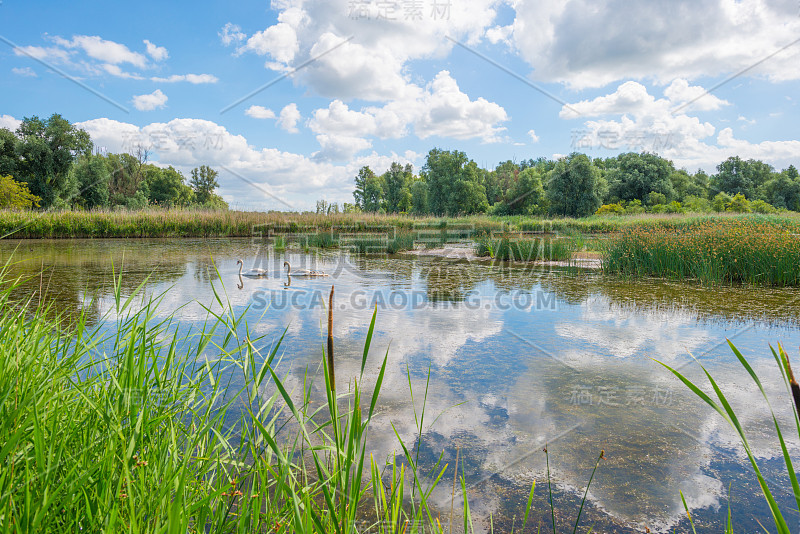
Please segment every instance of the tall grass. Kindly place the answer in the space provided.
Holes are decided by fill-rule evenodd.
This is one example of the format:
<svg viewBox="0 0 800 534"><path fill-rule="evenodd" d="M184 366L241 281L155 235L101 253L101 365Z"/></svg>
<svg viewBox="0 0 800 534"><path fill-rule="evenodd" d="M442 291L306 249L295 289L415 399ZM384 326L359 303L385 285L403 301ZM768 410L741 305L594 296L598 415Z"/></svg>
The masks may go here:
<svg viewBox="0 0 800 534"><path fill-rule="evenodd" d="M143 284L123 297L122 277L114 277L114 304L102 323L90 328L84 315L65 328L46 317L48 311L29 302L17 304L8 297L21 280L8 280L8 264L0 274L0 462L0 532L294 532L379 533L446 532L454 517L444 523L429 501L448 467L441 458L423 470L417 463L425 411L413 413L417 426L416 451L395 433L403 458L391 461L389 472L366 452L370 424L376 412L389 353L383 359L371 394L361 389L377 313L373 313L364 346L359 377L336 388L332 367L323 353L324 402L312 400L312 382L307 379L301 392L290 392L278 372L283 336L266 353L258 349L265 340L252 336L244 315L236 316L223 291L215 290L215 309L207 308L209 319L200 330L183 335L174 316L161 316L158 299L140 299ZM465 478L461 473L463 532L473 531ZM535 482L524 515L527 524Z"/></svg>
<svg viewBox="0 0 800 534"><path fill-rule="evenodd" d="M624 230L617 238L610 240L604 253L603 267L606 271L634 276L659 276L676 279L696 279L706 284L740 283L753 285L792 286L800 284L800 237L782 224L780 220L763 217L743 218L712 218L700 219L667 228L639 227Z"/></svg>
<svg viewBox="0 0 800 534"><path fill-rule="evenodd" d="M525 216L492 217L484 215L460 217L441 217L362 213L345 213L326 215L312 213L221 211L150 208L142 211L112 210L77 211L47 211L43 212L0 210L0 237L27 238L134 238L157 237L244 237L264 235L268 226L288 233L319 234L320 244L309 242L309 246L326 246L328 238L343 233L375 232L377 228L386 228L398 233L412 232L421 242L435 234L468 237L511 231L572 234L608 234L639 227L670 228L708 219L737 219L760 218L789 229L794 233L800 232L800 215L793 213L764 216L727 214L708 216L669 214L650 214L614 218L594 216L579 219L565 218L540 218Z"/></svg>
<svg viewBox="0 0 800 534"><path fill-rule="evenodd" d="M768 411L774 425L788 477L792 488L796 506L790 510L781 510L756 460L757 453L750 446L744 429L724 392L704 366L700 365L714 393L708 394L677 370L663 363L658 362L670 371L697 396L717 412L737 434L749 461L754 471L777 530L780 534L790 534L791 530L789 523L793 524L800 511L800 484L780 426L772 406L767 396L761 380L742 353L728 339L728 344L736 357L763 396L766 405L765 416ZM794 417L795 430L800 439L800 403L800 389L792 373L788 357L780 343L777 351L770 347L773 356L780 370L788 395L784 401L792 405ZM725 533L733 532L729 508ZM693 530L694 524L682 493L681 497Z"/></svg>
<svg viewBox="0 0 800 534"><path fill-rule="evenodd" d="M482 257L490 257L494 259L505 261L569 261L577 248L576 240L569 238L557 238L553 237L543 238L500 238L482 237L477 239L476 254Z"/></svg>

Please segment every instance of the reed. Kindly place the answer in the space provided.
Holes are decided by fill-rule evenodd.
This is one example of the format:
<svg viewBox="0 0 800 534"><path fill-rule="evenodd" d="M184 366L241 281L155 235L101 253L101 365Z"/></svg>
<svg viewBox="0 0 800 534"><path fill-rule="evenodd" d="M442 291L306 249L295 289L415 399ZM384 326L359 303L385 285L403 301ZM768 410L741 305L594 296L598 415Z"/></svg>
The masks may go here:
<svg viewBox="0 0 800 534"><path fill-rule="evenodd" d="M752 285L793 286L800 284L800 241L795 230L780 220L764 217L741 218L705 218L661 228L637 227L622 231L618 237L610 240L604 253L603 267L608 272L634 276L658 276L676 279L695 279L705 284L739 283Z"/></svg>
<svg viewBox="0 0 800 534"><path fill-rule="evenodd" d="M558 238L554 237L542 238L500 238L482 237L477 239L476 254L482 257L490 257L497 260L529 262L534 261L569 261L577 249L577 242L571 238Z"/></svg>
<svg viewBox="0 0 800 534"><path fill-rule="evenodd" d="M723 214L704 216L676 214L647 214L614 218L594 216L579 219L565 218L541 218L526 216L511 216L501 217L481 215L443 218L385 214L359 213L322 214L289 212L256 212L150 208L142 211L114 210L72 211L24 211L0 210L0 236L18 238L138 238L171 237L245 237L264 235L264 230L269 227L292 233L300 232L308 236L308 246L335 246L335 238L342 233L362 233L375 232L376 228L391 229L392 235L411 234L444 242L457 235L464 239L485 234L495 234L512 231L568 234L612 234L636 227L671 228L705 219L744 219L758 217L769 220L796 233L800 231L800 215L792 212L766 216Z"/></svg>
<svg viewBox="0 0 800 534"><path fill-rule="evenodd" d="M794 523L800 510L800 484L784 436L762 382L747 360L729 339L728 344L737 359L760 392L764 399L766 409L769 413L776 431L776 436L782 452L782 457L793 492L796 506L788 510L782 510L777 502L767 481L760 470L757 460L758 452L753 450L747 439L745 431L725 394L707 369L698 362L712 389L712 393L706 393L702 388L679 371L657 360L654 360L670 371L699 398L716 411L738 436L741 444L755 474L778 533L787 534L791 532L790 523ZM794 380L787 354L779 343L777 351L770 346L772 354L780 371L787 393L787 398L782 401L791 405L795 423L793 431L800 439L800 409L794 396ZM694 533L694 523L682 493L681 498ZM729 507L725 530L726 534L733 531Z"/></svg>
<svg viewBox="0 0 800 534"><path fill-rule="evenodd" d="M21 280L8 278L8 263L0 274L0 392L0 532L298 532L375 533L446 532L429 500L448 467L441 458L422 469L418 460L425 418L426 386L420 415L415 410L416 447L408 445L396 433L396 443L403 456L384 466L368 455L368 430L377 410L389 354L384 356L371 394L361 389L377 315L374 311L365 340L360 373L350 387L334 386L332 321L333 301L329 302L329 345L322 355L325 400L322 404L311 399L312 381L307 379L300 394L291 395L278 371L283 335L264 352L265 340L252 335L244 314L237 315L220 288L214 288L215 305L202 329L184 334L174 315L164 317L159 310L160 297L142 299L143 284L123 298L122 276L114 276L114 304L102 321L91 328L85 315L70 321L68 329L31 300L20 304L9 297ZM473 529L462 462L461 489L465 533ZM534 486L524 516L527 524Z"/></svg>

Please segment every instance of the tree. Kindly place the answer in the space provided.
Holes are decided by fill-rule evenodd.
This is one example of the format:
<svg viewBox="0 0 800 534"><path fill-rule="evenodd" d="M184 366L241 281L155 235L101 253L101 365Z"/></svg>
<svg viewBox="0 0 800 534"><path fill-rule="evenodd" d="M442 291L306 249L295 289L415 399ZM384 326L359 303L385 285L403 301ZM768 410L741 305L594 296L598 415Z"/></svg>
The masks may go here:
<svg viewBox="0 0 800 534"><path fill-rule="evenodd" d="M79 158L71 170L72 178L77 189L77 193L72 203L87 209L107 207L109 203L109 179L110 175L104 157L97 155L87 155Z"/></svg>
<svg viewBox="0 0 800 534"><path fill-rule="evenodd" d="M422 179L414 181L411 187L411 211L417 215L423 215L429 213L428 196L428 184Z"/></svg>
<svg viewBox="0 0 800 534"><path fill-rule="evenodd" d="M749 160L745 161L736 156L729 158L717 166L718 173L712 177L711 184L713 192L723 192L731 195L742 194L748 198L756 198L761 187L773 177L772 167L758 160Z"/></svg>
<svg viewBox="0 0 800 534"><path fill-rule="evenodd" d="M409 205L410 193L409 189L413 179L413 168L409 163L404 167L397 162L393 162L383 176L384 192L384 207L387 213L396 213L402 211L408 211Z"/></svg>
<svg viewBox="0 0 800 534"><path fill-rule="evenodd" d="M573 153L568 157L560 159L553 170L548 173L546 196L550 203L550 211L555 214L565 216L580 217L590 215L596 211L601 205L600 184L600 171L594 166L585 154Z"/></svg>
<svg viewBox="0 0 800 534"><path fill-rule="evenodd" d="M655 154L645 153L626 153L619 155L616 159L615 166L608 171L609 191L611 198L626 200L639 199L645 202L650 192L663 193L669 200L676 195L670 177L674 170L672 163Z"/></svg>
<svg viewBox="0 0 800 534"><path fill-rule="evenodd" d="M428 203L430 212L437 215L471 214L485 211L489 208L485 189L481 182L481 173L475 162L468 159L464 152L456 151L443 151L435 147L428 154L421 174L428 186Z"/></svg>
<svg viewBox="0 0 800 534"><path fill-rule="evenodd" d="M773 178L765 183L762 187L760 196L774 207L784 209L790 209L796 211L800 211L800 180L797 176L797 171L791 166L780 173L776 173Z"/></svg>
<svg viewBox="0 0 800 534"><path fill-rule="evenodd" d="M368 166L364 166L359 171L355 179L355 189L353 193L356 205L361 211L368 212L376 212L380 210L384 197L384 188L383 179L377 176Z"/></svg>
<svg viewBox="0 0 800 534"><path fill-rule="evenodd" d="M742 194L738 193L727 203L725 207L725 211L729 212L748 213L752 212L751 202Z"/></svg>
<svg viewBox="0 0 800 534"><path fill-rule="evenodd" d="M506 214L528 214L528 215L541 213L546 207L546 202L541 171L535 167L529 167L519 172L516 182L509 192L508 196Z"/></svg>
<svg viewBox="0 0 800 534"><path fill-rule="evenodd" d="M27 184L15 181L10 175L0 175L0 208L7 209L30 209L34 207L39 207L40 198L30 193Z"/></svg>
<svg viewBox="0 0 800 534"><path fill-rule="evenodd" d="M19 139L16 148L16 154L19 159L17 166L17 178L27 183L31 192L42 199L42 207L50 207L58 198L62 197L68 183L68 173L75 157L90 154L93 146L88 133L75 127L58 114L53 114L45 121L35 116L24 118L16 132Z"/></svg>
<svg viewBox="0 0 800 534"><path fill-rule="evenodd" d="M4 128L0 130L0 176L11 175L13 176L17 174L17 168L19 160L17 153L17 145L20 141L15 134L9 130Z"/></svg>
<svg viewBox="0 0 800 534"><path fill-rule="evenodd" d="M214 191L220 185L217 181L218 172L210 167L204 165L198 168L194 168L191 172L191 177L190 184L194 192L196 200L199 204L208 204L215 199ZM217 197L220 201L222 199Z"/></svg>
<svg viewBox="0 0 800 534"><path fill-rule="evenodd" d="M145 181L147 185L149 202L153 204L166 207L185 207L194 202L195 198L193 189L185 184L185 179L183 175L171 166L165 169L160 168L153 165L148 165L144 171Z"/></svg>
<svg viewBox="0 0 800 534"><path fill-rule="evenodd" d="M720 192L713 198L711 203L713 211L720 212L725 211L727 205L732 201L732 197L726 193Z"/></svg>

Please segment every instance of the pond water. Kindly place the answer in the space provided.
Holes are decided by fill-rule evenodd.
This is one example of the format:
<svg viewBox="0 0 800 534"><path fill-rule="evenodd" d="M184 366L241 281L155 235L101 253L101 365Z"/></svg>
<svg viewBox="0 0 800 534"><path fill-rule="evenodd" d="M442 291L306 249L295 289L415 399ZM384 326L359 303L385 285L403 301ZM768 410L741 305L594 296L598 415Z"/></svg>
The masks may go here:
<svg viewBox="0 0 800 534"><path fill-rule="evenodd" d="M588 271L548 269L410 256L363 256L341 252L265 251L249 239L40 241L0 242L2 261L13 255L12 273L46 272L23 283L20 294L42 290L58 311L71 313L84 308L95 321L111 308L111 265L123 270L123 287L130 292L149 275L148 292L163 295L162 314L176 313L184 327L204 321L213 299L211 286L223 287L237 315L244 312L265 353L288 326L279 372L293 388L301 388L306 371L319 378L326 327L326 304L331 285L335 285L336 371L340 392L359 372L364 341L374 306L379 308L366 376L373 381L388 349L388 364L370 444L376 459L386 459L399 450L392 426L410 444L416 439L415 417L408 389L411 382L418 416L429 371L430 379L420 451L422 463L435 461L441 453L452 466L457 453L464 470L477 531L484 529L491 513L496 531L505 532L521 518L532 480L538 481L531 523L550 531L543 447L547 444L558 523L571 524L600 449L606 453L589 492L589 505L581 524L600 532L689 531L679 491L683 492L700 532L722 532L729 502L736 528L750 533L772 522L748 462L727 424L655 360L680 368L688 377L706 385L695 355L719 382L734 407L780 503L793 503L767 406L724 340L729 337L748 359L764 383L796 457L798 450L790 405L768 345L781 342L795 358L800 341L800 291L793 289L711 288L654 280L631 282ZM288 288L282 267L284 259L295 268L324 269L331 277L308 279L293 277ZM244 288L237 289L239 257L248 269L257 265L271 271L268 279L244 279ZM432 497L445 516L450 507L451 481Z"/></svg>

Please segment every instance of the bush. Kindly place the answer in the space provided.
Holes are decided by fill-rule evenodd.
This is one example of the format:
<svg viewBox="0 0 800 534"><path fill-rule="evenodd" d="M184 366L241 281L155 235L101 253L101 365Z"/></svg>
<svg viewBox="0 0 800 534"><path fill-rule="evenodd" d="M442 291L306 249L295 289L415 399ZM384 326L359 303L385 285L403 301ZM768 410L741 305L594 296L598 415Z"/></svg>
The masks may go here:
<svg viewBox="0 0 800 534"><path fill-rule="evenodd" d="M614 204L605 204L600 207L595 213L595 215L621 215L625 213L625 209L619 202Z"/></svg>
<svg viewBox="0 0 800 534"><path fill-rule="evenodd" d="M39 207L41 198L32 194L25 183L15 181L11 175L4 176L0 175L0 208L13 209L30 209L34 207Z"/></svg>

